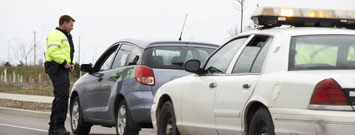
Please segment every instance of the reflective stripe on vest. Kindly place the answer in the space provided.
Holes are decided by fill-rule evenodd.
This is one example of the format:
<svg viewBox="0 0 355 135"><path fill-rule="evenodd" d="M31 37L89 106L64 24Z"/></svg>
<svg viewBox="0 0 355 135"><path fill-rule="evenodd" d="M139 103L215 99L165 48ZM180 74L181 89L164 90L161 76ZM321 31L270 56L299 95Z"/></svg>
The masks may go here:
<svg viewBox="0 0 355 135"><path fill-rule="evenodd" d="M61 46L57 44L52 44L48 45L48 48L52 47L56 47L61 48Z"/></svg>

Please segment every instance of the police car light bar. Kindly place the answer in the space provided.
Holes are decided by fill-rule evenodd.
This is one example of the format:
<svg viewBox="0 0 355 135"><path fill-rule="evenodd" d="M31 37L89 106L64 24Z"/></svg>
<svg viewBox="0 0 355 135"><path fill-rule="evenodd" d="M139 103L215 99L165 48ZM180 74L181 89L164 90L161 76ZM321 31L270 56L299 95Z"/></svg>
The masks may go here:
<svg viewBox="0 0 355 135"><path fill-rule="evenodd" d="M267 28L279 26L284 25L291 25L297 27L342 27L351 29L355 29L355 11L343 10L318 9L293 8L283 8L265 7L257 8L253 14L251 18L255 24L260 26L263 28Z"/></svg>

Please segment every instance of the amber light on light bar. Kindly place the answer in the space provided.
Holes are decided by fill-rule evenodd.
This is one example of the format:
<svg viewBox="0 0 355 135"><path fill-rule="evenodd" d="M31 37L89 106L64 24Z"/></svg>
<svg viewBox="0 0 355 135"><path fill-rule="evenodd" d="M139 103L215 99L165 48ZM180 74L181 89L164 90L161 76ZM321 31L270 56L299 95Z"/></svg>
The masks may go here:
<svg viewBox="0 0 355 135"><path fill-rule="evenodd" d="M269 7L263 7L255 10L252 16L265 15L274 16L301 17L320 18L339 19L355 19L355 11L347 10L341 10L321 9L316 9L296 8L287 8Z"/></svg>
<svg viewBox="0 0 355 135"><path fill-rule="evenodd" d="M318 9L295 8L290 8L268 7L264 7L260 8L257 8L253 14L252 18L255 24L259 25L270 26L268 27L282 25L284 24L298 26L310 26L317 27L315 26L324 27L330 27L339 26L355 28L354 21L355 23L355 11L345 10Z"/></svg>

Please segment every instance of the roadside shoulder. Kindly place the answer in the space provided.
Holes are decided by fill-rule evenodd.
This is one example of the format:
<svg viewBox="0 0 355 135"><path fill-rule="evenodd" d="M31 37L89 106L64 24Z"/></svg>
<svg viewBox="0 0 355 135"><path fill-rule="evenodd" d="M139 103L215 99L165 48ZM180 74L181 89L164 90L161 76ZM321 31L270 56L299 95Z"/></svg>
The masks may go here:
<svg viewBox="0 0 355 135"><path fill-rule="evenodd" d="M0 99L7 99L20 101L33 102L48 103L52 103L52 102L54 98L55 97L45 96L32 95L22 94L18 94L6 93L0 92Z"/></svg>
<svg viewBox="0 0 355 135"><path fill-rule="evenodd" d="M41 118L45 119L49 119L50 115L50 112L46 112L36 111L21 109L11 108L4 107L0 107L0 113L5 114L19 116L28 117Z"/></svg>

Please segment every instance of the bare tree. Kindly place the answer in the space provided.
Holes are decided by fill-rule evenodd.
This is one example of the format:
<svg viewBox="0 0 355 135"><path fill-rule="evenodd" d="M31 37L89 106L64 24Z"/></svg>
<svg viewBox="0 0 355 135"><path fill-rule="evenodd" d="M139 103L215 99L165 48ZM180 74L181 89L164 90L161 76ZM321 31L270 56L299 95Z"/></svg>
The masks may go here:
<svg viewBox="0 0 355 135"><path fill-rule="evenodd" d="M34 37L33 42L34 40L33 45L34 43L33 49L34 47L33 52L33 59L34 57L33 65L37 65L37 62L39 62L41 58L44 58L42 54L43 54L45 45L43 45L43 35L39 34L40 35L36 35L38 34L35 30L34 33ZM40 62L39 64L41 64Z"/></svg>
<svg viewBox="0 0 355 135"><path fill-rule="evenodd" d="M22 39L16 38L15 39L16 43L14 47L12 48L14 57L19 61L25 61L26 66L28 63L27 61L30 56L29 55L29 54L32 50L34 48L30 46L32 45L28 45L25 41L20 40Z"/></svg>
<svg viewBox="0 0 355 135"><path fill-rule="evenodd" d="M238 30L238 25L234 25L234 27L229 28L227 32L230 37L237 35L239 33Z"/></svg>
<svg viewBox="0 0 355 135"><path fill-rule="evenodd" d="M239 30L241 31L238 32L238 25L236 25L233 27L229 29L228 29L227 33L231 36L237 35L239 33L242 33L243 29L243 21L244 5L246 0L235 0L238 5L235 5L235 9L238 11L240 10L241 15L240 13L241 19L239 27L240 26Z"/></svg>
<svg viewBox="0 0 355 135"><path fill-rule="evenodd" d="M36 49L36 53L38 57L37 56L36 62L39 63L35 65L43 65L43 64L45 60L45 54L44 56L45 52L45 48L46 46L44 42L42 41L44 40L39 40L35 43L37 44Z"/></svg>
<svg viewBox="0 0 355 135"><path fill-rule="evenodd" d="M33 48L33 47L30 46L32 45L27 45L26 42L24 42L17 38L15 38L16 43L17 43L15 47L13 49L13 54L18 61L25 61L26 73L26 77L25 77L28 83L29 79L29 75L28 62L27 60L29 60L30 55L28 55L32 52Z"/></svg>
<svg viewBox="0 0 355 135"><path fill-rule="evenodd" d="M243 17L244 13L243 15L244 9L244 5L246 0L236 0L236 2L240 4L240 11L241 15L240 13L241 18L240 27L240 33L242 33L243 27Z"/></svg>

